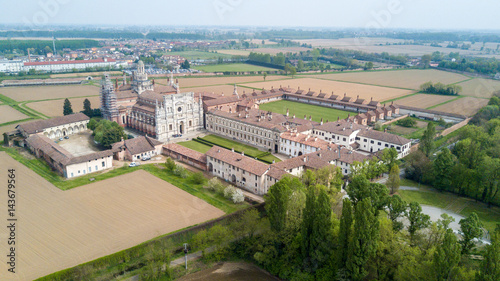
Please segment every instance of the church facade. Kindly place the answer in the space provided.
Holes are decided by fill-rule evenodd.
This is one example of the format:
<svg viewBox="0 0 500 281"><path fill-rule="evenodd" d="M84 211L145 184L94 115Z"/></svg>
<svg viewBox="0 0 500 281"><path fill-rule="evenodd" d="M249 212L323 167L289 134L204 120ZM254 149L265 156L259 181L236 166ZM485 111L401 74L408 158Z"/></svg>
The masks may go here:
<svg viewBox="0 0 500 281"><path fill-rule="evenodd" d="M109 76L105 76L102 81L101 90L101 111L105 119L116 122L122 126L139 131L160 141L166 141L174 135L183 134L203 129L203 108L201 96L195 96L194 92L181 93L178 81L174 81L172 75L168 82L167 86L161 85L155 85L155 82L149 80L145 71L143 62L139 60L137 70L133 72L130 83L127 83L125 76L121 85L118 85L118 81L116 78L114 86Z"/></svg>

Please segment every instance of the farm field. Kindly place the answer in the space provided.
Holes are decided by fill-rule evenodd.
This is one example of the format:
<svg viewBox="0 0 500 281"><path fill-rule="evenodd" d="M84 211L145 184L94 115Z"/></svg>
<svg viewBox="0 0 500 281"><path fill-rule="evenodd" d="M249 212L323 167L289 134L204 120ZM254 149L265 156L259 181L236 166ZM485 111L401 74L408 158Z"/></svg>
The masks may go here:
<svg viewBox="0 0 500 281"><path fill-rule="evenodd" d="M462 87L462 91L460 95L470 96L482 98L491 98L493 92L500 90L500 81L493 80L489 79L477 78L473 78L475 79L456 84Z"/></svg>
<svg viewBox="0 0 500 281"><path fill-rule="evenodd" d="M344 93L351 97L356 98L358 94L360 98L370 100L373 96L373 100L382 101L388 100L404 96L413 93L413 90L409 90L390 88L377 86L358 84L346 82L333 81L311 78L297 78L299 79L294 79L282 81L274 81L254 83L245 83L244 86L252 87L260 89L264 88L267 89L271 89L271 85L276 88L280 85L289 86L296 89L299 87L305 90L310 89L318 94L322 89L322 92L327 93L333 92L338 95L344 95Z"/></svg>
<svg viewBox="0 0 500 281"><path fill-rule="evenodd" d="M324 79L344 81L392 87L419 90L421 84L430 81L434 83L439 82L446 84L450 84L469 79L468 77L463 75L449 72L431 69L421 70L411 69L413 70L401 70L381 71L359 72L328 74L309 75L306 77L312 77Z"/></svg>
<svg viewBox="0 0 500 281"><path fill-rule="evenodd" d="M266 45L276 45L277 43L278 42L274 42L267 39L264 39L265 46ZM249 40L251 43L258 44L262 44L262 39L253 39Z"/></svg>
<svg viewBox="0 0 500 281"><path fill-rule="evenodd" d="M219 85L217 86L204 86L189 88L182 88L181 86L181 92L192 92L196 93L203 92L207 92L216 94L220 95L224 94L226 96L231 96L234 90L234 85ZM245 89L239 88L238 91L239 94L242 94Z"/></svg>
<svg viewBox="0 0 500 281"><path fill-rule="evenodd" d="M442 52L449 52L449 49L445 48L420 45L384 45L388 42L393 43L405 42L401 39L377 38L343 38L341 39L315 39L293 40L302 43L310 44L314 47L331 47L341 49L346 49L377 53L387 52L391 54L407 54L411 56L419 56L432 53L437 51ZM481 53L476 51L456 49L453 51L458 52L462 55L477 55Z"/></svg>
<svg viewBox="0 0 500 281"><path fill-rule="evenodd" d="M0 89L0 93L8 97L17 101L42 100L49 99L66 98L86 96L99 96L99 88L94 86L88 85L75 85L73 86L53 86L31 87L14 87L4 88Z"/></svg>
<svg viewBox="0 0 500 281"><path fill-rule="evenodd" d="M336 121L338 116L341 119L345 119L349 114L356 115L352 112L339 110L337 109L307 104L292 101L283 100L262 104L260 105L260 109L277 113L282 114L286 114L287 107L289 110L289 115L292 116L295 114L296 118L302 118L306 114L308 119L311 114L313 121L320 122L322 117L325 123L327 120L332 121Z"/></svg>
<svg viewBox="0 0 500 281"><path fill-rule="evenodd" d="M222 50L217 50L217 53L225 54L230 55L243 56L247 56L251 53L250 52L249 50L232 50L220 49Z"/></svg>
<svg viewBox="0 0 500 281"><path fill-rule="evenodd" d="M23 257L16 265L16 279L8 272L6 262L0 265L0 280L30 280L128 248L163 234L196 224L221 216L225 213L204 201L142 170L67 191L61 191L35 173L2 152L0 156L0 163L4 166L15 168L18 181L16 193L20 205L16 213L20 226L16 236L19 242L16 254ZM0 245L0 252L7 253L7 243ZM6 237L8 229L4 227L0 231L1 237ZM7 192L0 194L0 199L6 203ZM0 178L5 183L7 174L3 173Z"/></svg>
<svg viewBox="0 0 500 281"><path fill-rule="evenodd" d="M63 116L63 109L64 99L60 99L58 100L53 100L36 102L28 103L27 107L31 108L37 111L50 117ZM70 101L72 105L73 112L78 112L83 111L83 103L86 98L71 98ZM100 104L99 97L95 96L96 97L87 97L91 103L91 108L99 108Z"/></svg>
<svg viewBox="0 0 500 281"><path fill-rule="evenodd" d="M421 108L425 109L457 98L457 96L434 95L430 94L417 94L395 101L396 104L401 105L414 107Z"/></svg>
<svg viewBox="0 0 500 281"><path fill-rule="evenodd" d="M204 59L216 59L220 57L226 58L230 58L233 56L231 55L221 53L217 53L198 51L179 51L177 52L166 52L167 55L173 55L171 56L177 55L185 58L191 61L191 60Z"/></svg>
<svg viewBox="0 0 500 281"><path fill-rule="evenodd" d="M0 105L0 124L23 119L29 118L30 117L22 113L7 105Z"/></svg>
<svg viewBox="0 0 500 281"><path fill-rule="evenodd" d="M311 50L310 48L300 47L274 47L270 48L265 48L247 49L250 51L256 53L261 53L275 55L281 52L284 54L289 52L292 53L298 53L298 52Z"/></svg>
<svg viewBox="0 0 500 281"><path fill-rule="evenodd" d="M23 122L18 122L20 123L15 122L14 124L4 125L6 126L0 126L0 134L2 134L6 132L9 132L14 131L16 126L22 124L29 122L31 122L34 120L30 120Z"/></svg>
<svg viewBox="0 0 500 281"><path fill-rule="evenodd" d="M234 76L222 77L224 76L212 77L188 78L179 78L179 82L182 92L183 88L214 85L231 84L239 83L256 82L264 82L263 75L258 75L256 76L240 76L238 77ZM270 75L266 77L266 81L279 80L288 79L288 76L274 75ZM167 85L167 79L155 79L155 83Z"/></svg>
<svg viewBox="0 0 500 281"><path fill-rule="evenodd" d="M459 99L443 105L431 109L433 110L465 115L470 116L474 115L480 109L485 106L486 106L489 100L485 99L470 97L466 97Z"/></svg>
<svg viewBox="0 0 500 281"><path fill-rule="evenodd" d="M234 72L267 71L276 71L277 69L267 67L248 64L242 63L235 63L231 64L223 64L209 65L197 66L193 66L193 68L206 72Z"/></svg>
<svg viewBox="0 0 500 281"><path fill-rule="evenodd" d="M105 73L103 72L83 72L79 73L73 73L55 74L51 74L50 77L53 78L63 78L80 77L97 76L101 76ZM108 73L113 76L118 75L122 75L122 72L120 71L109 71L106 73Z"/></svg>

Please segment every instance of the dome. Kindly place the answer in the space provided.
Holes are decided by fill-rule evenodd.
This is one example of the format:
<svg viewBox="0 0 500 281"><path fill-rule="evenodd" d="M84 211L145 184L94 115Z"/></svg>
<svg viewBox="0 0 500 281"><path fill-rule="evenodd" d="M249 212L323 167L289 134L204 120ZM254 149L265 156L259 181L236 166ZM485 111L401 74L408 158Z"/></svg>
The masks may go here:
<svg viewBox="0 0 500 281"><path fill-rule="evenodd" d="M140 67L144 66L144 64L142 60L139 60L138 65Z"/></svg>

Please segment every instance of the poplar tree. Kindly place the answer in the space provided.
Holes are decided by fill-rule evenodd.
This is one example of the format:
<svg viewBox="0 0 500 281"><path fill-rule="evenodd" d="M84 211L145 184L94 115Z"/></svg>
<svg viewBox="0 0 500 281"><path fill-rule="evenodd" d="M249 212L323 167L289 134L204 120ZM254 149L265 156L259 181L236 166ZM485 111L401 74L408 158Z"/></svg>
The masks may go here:
<svg viewBox="0 0 500 281"><path fill-rule="evenodd" d="M66 98L64 101L63 110L63 115L68 115L73 114L72 106L70 101Z"/></svg>
<svg viewBox="0 0 500 281"><path fill-rule="evenodd" d="M458 264L460 260L460 246L455 235L451 229L447 229L442 244L438 245L436 250L434 253L432 265L436 276L437 281L447 280L451 272Z"/></svg>
<svg viewBox="0 0 500 281"><path fill-rule="evenodd" d="M348 255L349 242L351 237L352 231L353 217L353 213L351 200L344 198L343 203L342 214L340 220L340 225L338 239L338 253L336 254L337 260L336 259L337 268L345 268Z"/></svg>
<svg viewBox="0 0 500 281"><path fill-rule="evenodd" d="M376 252L379 233L379 223L371 204L370 198L365 198L356 205L354 217L354 230L352 235L352 239L349 244L349 253L346 265L349 275L352 280L362 280L367 276L368 272L366 269L366 265L369 260Z"/></svg>

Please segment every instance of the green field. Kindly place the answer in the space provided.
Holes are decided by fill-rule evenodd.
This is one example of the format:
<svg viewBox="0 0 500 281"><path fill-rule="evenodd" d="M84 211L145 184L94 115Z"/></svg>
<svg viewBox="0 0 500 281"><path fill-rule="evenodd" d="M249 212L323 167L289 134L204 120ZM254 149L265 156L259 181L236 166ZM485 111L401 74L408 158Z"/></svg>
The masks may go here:
<svg viewBox="0 0 500 281"><path fill-rule="evenodd" d="M247 155L257 155L262 153L265 152L254 147L240 143L239 142L224 138L219 136L213 135L209 135L202 138L202 139L227 147L229 147L233 148L238 151L242 151ZM279 162L281 161L280 159L272 155L271 155L266 156L261 158L263 160Z"/></svg>
<svg viewBox="0 0 500 281"><path fill-rule="evenodd" d="M188 148L202 153L205 153L212 147L195 141L186 141L184 142L180 142L176 144L178 144Z"/></svg>
<svg viewBox="0 0 500 281"><path fill-rule="evenodd" d="M352 117L357 113L330 108L314 105L307 104L291 101L282 100L263 104L260 105L260 109L277 113L281 114L285 114L288 107L290 116L295 114L297 118L303 118L306 114L308 119L311 114L313 121L320 122L322 117L326 123L326 120L332 121L336 121L339 116L341 120L347 118L350 113Z"/></svg>
<svg viewBox="0 0 500 281"><path fill-rule="evenodd" d="M259 71L276 71L277 69L270 68L262 66L258 66L249 64L241 63L235 63L231 64L219 64L211 65L195 66L192 68L197 69L206 72L249 72L254 71L252 72Z"/></svg>
<svg viewBox="0 0 500 281"><path fill-rule="evenodd" d="M473 199L461 197L452 193L444 192L439 192L433 188L422 185L420 185L418 191L408 190L400 190L398 193L402 199L408 203L414 201L418 202L420 204L433 206L457 213L465 217L469 216L473 211L477 214L485 229L491 232L493 232L497 224L500 223L500 208L496 207L488 208L486 204L474 201ZM412 186L417 187L418 183L405 179L400 181L402 186Z"/></svg>
<svg viewBox="0 0 500 281"><path fill-rule="evenodd" d="M231 55L219 53L206 52L200 51L181 51L177 52L168 52L165 54L170 55L177 55L185 58L191 61L191 60L202 59L218 59L219 57L226 58L232 58L233 56Z"/></svg>

